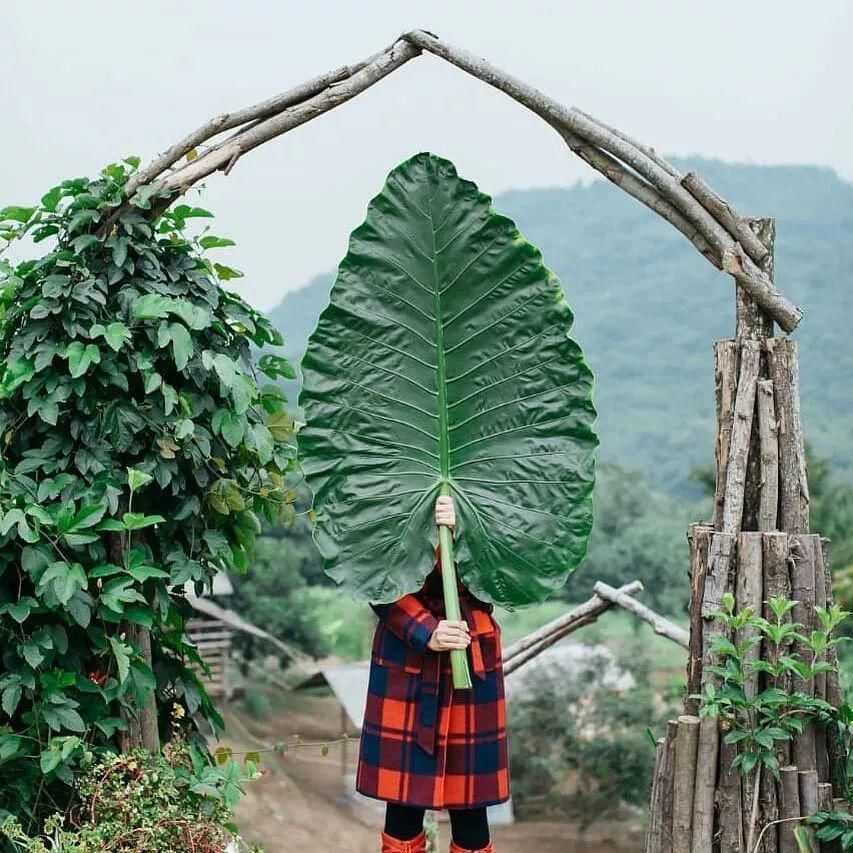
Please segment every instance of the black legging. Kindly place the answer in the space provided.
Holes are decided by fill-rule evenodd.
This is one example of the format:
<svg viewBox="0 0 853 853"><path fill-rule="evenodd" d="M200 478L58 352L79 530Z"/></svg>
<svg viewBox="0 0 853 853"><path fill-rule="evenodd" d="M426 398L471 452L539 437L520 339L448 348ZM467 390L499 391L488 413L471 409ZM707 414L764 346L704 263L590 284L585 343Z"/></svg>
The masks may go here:
<svg viewBox="0 0 853 853"><path fill-rule="evenodd" d="M449 809L453 841L458 845L469 850L481 850L489 845L490 837L486 807L468 809ZM401 805L388 802L386 808L385 833L401 841L412 840L422 831L425 809Z"/></svg>

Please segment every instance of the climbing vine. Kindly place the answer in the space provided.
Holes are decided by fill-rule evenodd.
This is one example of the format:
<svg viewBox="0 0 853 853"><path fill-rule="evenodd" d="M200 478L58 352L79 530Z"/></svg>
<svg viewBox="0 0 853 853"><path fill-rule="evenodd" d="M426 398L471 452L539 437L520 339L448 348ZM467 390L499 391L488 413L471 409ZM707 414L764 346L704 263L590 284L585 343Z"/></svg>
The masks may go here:
<svg viewBox="0 0 853 853"><path fill-rule="evenodd" d="M221 722L193 668L201 662L183 632L190 610L183 593L186 587L201 591L219 570L245 569L262 517L272 522L293 513L286 475L294 468L293 427L275 379L294 375L284 358L260 350L283 342L269 321L223 285L242 273L208 258L208 252L233 243L209 232L209 211L183 203L172 204L145 185L128 197L125 187L140 163L133 157L105 168L97 178L67 180L48 191L37 206L0 209L0 595L0 817L10 813L32 827L67 802L76 774L101 753L114 750L130 719L155 696L168 732L168 704L180 703L193 718L217 728ZM13 263L6 248L29 243L49 246L40 258ZM139 631L151 631L151 665L134 639Z"/></svg>

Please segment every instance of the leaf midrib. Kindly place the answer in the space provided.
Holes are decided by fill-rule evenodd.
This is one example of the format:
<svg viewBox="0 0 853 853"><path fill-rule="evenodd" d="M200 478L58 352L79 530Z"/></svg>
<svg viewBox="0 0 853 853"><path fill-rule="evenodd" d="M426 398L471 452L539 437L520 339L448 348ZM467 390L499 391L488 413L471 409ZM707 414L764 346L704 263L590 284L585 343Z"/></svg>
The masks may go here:
<svg viewBox="0 0 853 853"><path fill-rule="evenodd" d="M439 283L436 232L434 217L434 196L431 191L429 198L429 217L432 246L432 270L434 294L434 307L436 335L436 367L438 426L439 463L440 481L443 487L449 484L450 455L446 379L446 366L443 337L444 328L442 319L441 294Z"/></svg>

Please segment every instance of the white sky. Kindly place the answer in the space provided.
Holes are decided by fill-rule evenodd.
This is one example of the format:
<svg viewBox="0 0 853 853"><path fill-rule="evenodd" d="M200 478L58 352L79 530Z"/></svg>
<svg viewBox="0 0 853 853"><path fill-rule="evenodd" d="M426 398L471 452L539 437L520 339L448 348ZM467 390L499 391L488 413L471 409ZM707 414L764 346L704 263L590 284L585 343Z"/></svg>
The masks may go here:
<svg viewBox="0 0 853 853"><path fill-rule="evenodd" d="M359 60L391 42L402 31L420 26L482 55L566 104L576 105L668 154L701 154L744 162L825 164L853 179L853 112L848 91L853 77L853 5L846 0L689 3L677 0L575 2L434 0L428 3L256 0L120 3L104 0L6 2L0 20L0 205L33 202L58 179L96 172L104 163L135 153L147 158L218 113L248 105L331 68ZM248 272L239 289L260 308L272 308L286 291L336 264L345 252L347 238L392 167L417 151L431 150L455 161L461 173L493 195L509 188L569 184L590 174L545 124L502 95L432 57L417 58L353 102L247 155L230 175L210 178L201 202L218 213L216 232L237 239L238 248L221 257Z"/></svg>

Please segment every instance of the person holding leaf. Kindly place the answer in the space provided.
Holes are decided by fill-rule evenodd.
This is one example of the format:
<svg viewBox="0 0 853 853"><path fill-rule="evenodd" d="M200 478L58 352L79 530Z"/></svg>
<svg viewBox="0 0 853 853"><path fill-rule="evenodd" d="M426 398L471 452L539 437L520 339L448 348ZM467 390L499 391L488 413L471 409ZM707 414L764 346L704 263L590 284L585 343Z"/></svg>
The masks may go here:
<svg viewBox="0 0 853 853"><path fill-rule="evenodd" d="M506 722L500 632L492 616L493 606L521 607L543 601L561 587L584 558L592 528L595 473L594 378L580 346L570 335L574 317L558 277L544 265L542 254L473 182L460 177L451 161L423 151L394 167L355 231L301 363L303 385L298 399L306 420L298 435L300 465L313 495L314 537L328 575L357 600L374 603L380 619L375 634L357 780L358 791L388 801L384 851L423 851L423 809L450 809L455 851L491 849L484 807L509 799ZM434 522L441 548L435 551Z"/></svg>
<svg viewBox="0 0 853 853"><path fill-rule="evenodd" d="M439 560L419 591L387 604L370 604L379 617L372 648L369 687L360 745L356 787L361 794L387 801L385 827L381 834L383 853L423 853L427 847L423 823L425 809L448 809L452 828L451 852L492 851L486 807L509 799L509 782L505 700L499 627L492 615L493 605L475 598L459 580L458 588L463 620L446 620ZM465 690L454 690L448 651L466 649L474 686ZM435 507L436 524L456 528L456 516L452 497L438 497Z"/></svg>

